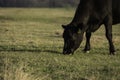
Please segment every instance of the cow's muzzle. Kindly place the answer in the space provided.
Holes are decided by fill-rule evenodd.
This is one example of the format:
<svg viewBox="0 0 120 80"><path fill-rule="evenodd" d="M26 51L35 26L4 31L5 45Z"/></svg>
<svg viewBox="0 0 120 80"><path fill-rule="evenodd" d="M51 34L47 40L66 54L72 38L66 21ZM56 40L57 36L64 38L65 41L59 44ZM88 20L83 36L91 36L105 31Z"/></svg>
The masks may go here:
<svg viewBox="0 0 120 80"><path fill-rule="evenodd" d="M75 52L72 50L64 50L63 53L65 55L73 54Z"/></svg>

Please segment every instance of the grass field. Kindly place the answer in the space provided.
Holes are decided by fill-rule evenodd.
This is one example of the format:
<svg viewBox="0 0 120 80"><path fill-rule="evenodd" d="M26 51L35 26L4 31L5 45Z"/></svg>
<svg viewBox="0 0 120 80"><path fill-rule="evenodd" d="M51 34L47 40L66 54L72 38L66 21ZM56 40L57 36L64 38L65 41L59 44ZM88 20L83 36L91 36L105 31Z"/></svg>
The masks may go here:
<svg viewBox="0 0 120 80"><path fill-rule="evenodd" d="M83 53L82 51L84 47L85 43L85 38L80 47L74 54L75 55L63 55L62 53L63 43L64 45L62 36L63 30L61 26L61 24L66 24L70 22L74 14L75 9L65 8L57 8L53 9L41 8L0 8L0 80L120 80L120 25L114 25L113 28L113 40L116 48L117 54L114 56L110 56L109 53L109 47L108 42L105 36L104 26L101 26L101 28L93 34L91 40L91 44L92 50L88 53Z"/></svg>

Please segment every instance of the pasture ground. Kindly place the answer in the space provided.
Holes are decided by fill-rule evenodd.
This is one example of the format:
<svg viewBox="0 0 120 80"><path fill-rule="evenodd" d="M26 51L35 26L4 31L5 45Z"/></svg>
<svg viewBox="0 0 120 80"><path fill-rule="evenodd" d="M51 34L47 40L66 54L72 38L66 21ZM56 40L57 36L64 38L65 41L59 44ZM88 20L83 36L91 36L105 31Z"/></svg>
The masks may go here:
<svg viewBox="0 0 120 80"><path fill-rule="evenodd" d="M84 47L85 43L85 38L80 47L74 54L75 55L64 55L62 54L63 42L62 34L63 30L61 26L61 24L66 24L70 22L74 14L75 10L76 9L66 8L54 8L56 9L49 8L51 9L45 8L0 8L0 80L120 80L120 25L114 25L113 28L113 40L116 48L117 54L114 56L110 56L109 53L109 47L108 42L104 34L105 34L104 26L100 26L102 27L94 33L92 34L91 43L92 50L88 53L83 53L82 51Z"/></svg>

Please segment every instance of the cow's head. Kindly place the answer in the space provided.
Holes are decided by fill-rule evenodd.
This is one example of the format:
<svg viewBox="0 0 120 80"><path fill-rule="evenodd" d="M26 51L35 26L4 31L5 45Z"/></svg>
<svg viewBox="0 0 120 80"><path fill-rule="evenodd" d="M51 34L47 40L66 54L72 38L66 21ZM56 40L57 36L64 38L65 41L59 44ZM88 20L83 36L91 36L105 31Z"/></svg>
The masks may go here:
<svg viewBox="0 0 120 80"><path fill-rule="evenodd" d="M80 25L79 26L77 25L63 25L61 26L65 29L64 30L63 34L64 42L63 54L71 54L72 53L73 54L75 50L79 47L83 39L84 30L83 32L82 27L84 26Z"/></svg>

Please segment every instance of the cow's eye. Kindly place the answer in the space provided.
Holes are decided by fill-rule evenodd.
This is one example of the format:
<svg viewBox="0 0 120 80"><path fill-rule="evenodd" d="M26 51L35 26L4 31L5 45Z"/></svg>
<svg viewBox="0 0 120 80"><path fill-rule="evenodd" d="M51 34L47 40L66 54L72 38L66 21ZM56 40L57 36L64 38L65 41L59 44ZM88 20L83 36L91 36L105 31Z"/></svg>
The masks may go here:
<svg viewBox="0 0 120 80"><path fill-rule="evenodd" d="M77 34L74 34L72 38L74 39L72 40L76 40Z"/></svg>

